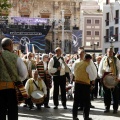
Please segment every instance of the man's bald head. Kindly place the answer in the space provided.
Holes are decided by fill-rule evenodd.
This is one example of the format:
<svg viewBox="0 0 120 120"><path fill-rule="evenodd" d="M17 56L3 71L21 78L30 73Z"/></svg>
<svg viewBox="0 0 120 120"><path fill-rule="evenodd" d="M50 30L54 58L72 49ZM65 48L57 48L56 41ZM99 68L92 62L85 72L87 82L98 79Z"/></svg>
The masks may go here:
<svg viewBox="0 0 120 120"><path fill-rule="evenodd" d="M12 51L13 47L12 44L13 46L12 40L9 38L3 38L1 42L1 45L4 50L8 49L8 50Z"/></svg>
<svg viewBox="0 0 120 120"><path fill-rule="evenodd" d="M10 45L11 45L12 41L10 38L3 38L1 42L1 43L2 48L4 48Z"/></svg>

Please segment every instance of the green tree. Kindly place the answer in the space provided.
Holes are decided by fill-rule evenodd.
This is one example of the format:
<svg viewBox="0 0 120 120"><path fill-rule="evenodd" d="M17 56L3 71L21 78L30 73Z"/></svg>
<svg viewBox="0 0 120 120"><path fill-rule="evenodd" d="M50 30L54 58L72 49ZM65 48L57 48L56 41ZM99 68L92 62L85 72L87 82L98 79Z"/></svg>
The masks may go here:
<svg viewBox="0 0 120 120"><path fill-rule="evenodd" d="M0 15L1 15L3 11L7 13L8 13L9 9L10 7L11 9L11 5L8 0L0 0Z"/></svg>

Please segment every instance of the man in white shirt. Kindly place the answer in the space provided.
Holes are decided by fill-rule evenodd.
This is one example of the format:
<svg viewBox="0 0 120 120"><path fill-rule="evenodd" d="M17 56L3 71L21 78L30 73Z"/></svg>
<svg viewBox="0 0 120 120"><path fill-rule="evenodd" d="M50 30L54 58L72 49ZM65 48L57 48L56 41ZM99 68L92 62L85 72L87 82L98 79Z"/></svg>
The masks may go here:
<svg viewBox="0 0 120 120"><path fill-rule="evenodd" d="M84 49L79 49L78 52L79 57L73 64L71 70L73 74L73 82L74 80L74 70L75 64L83 60L84 60L85 53ZM91 65L94 69L93 68L94 72L97 72L94 64L91 58L90 63ZM83 105L82 102L79 106L78 110L83 110ZM90 100L90 108L94 108L96 107L92 105Z"/></svg>
<svg viewBox="0 0 120 120"><path fill-rule="evenodd" d="M106 56L103 57L101 61L99 66L98 73L99 77L103 79L101 80L105 80L104 77L109 74L111 74L115 76L116 78L115 82L116 81L119 81L120 79L120 63L119 59L113 56L113 48L109 48L108 47ZM103 81L104 98L105 108L104 114L105 113L111 112L110 111L111 100L111 96L112 94L113 102L113 114L116 114L118 109L118 103L119 93L119 89L117 85L116 85L112 88L108 88L104 83Z"/></svg>
<svg viewBox="0 0 120 120"><path fill-rule="evenodd" d="M95 81L94 93L94 97L97 98L99 92L99 96L101 96L101 79L97 74L97 77ZM99 65L102 58L101 56L97 56L96 58L96 62L94 62L95 65L98 72ZM98 91L98 87L99 85L99 89Z"/></svg>
<svg viewBox="0 0 120 120"><path fill-rule="evenodd" d="M76 63L74 68L75 82L75 91L74 96L73 111L73 120L80 120L77 118L79 102L80 103L82 103L84 108L83 112L84 112L83 114L84 120L92 120L92 118L89 118L90 104L90 90L91 92L90 87L91 86L90 83L91 80L93 85L94 84L94 80L95 80L97 76L97 72L95 66L93 67L90 63L91 59L92 59L91 55L87 54L86 53L84 60L81 61Z"/></svg>
<svg viewBox="0 0 120 120"><path fill-rule="evenodd" d="M59 90L59 86L61 90L61 101L64 108L65 109L67 109L66 104L66 83L65 68L65 64L63 58L61 56L62 52L60 47L57 47L55 50L56 55L51 58L48 65L48 69L49 73L51 73L53 76L54 92L53 90L53 101L55 106L54 109L58 109L59 102L58 100Z"/></svg>
<svg viewBox="0 0 120 120"><path fill-rule="evenodd" d="M25 80L28 74L26 66L20 57L19 58L16 54L12 53L13 51L13 44L11 39L7 38L3 38L1 42L1 43L3 50L1 53L0 58L0 119L2 120L6 120L6 113L8 110L8 120L18 120L18 103L16 95L16 92L14 84L15 81L20 81Z"/></svg>
<svg viewBox="0 0 120 120"><path fill-rule="evenodd" d="M39 90L43 92L46 98L47 93L47 89L45 84L43 80L42 80L38 74L38 71L36 70L32 70L32 78L28 79L25 85L26 91L29 97L28 99L29 107L31 110L33 106L33 103L31 103L31 96L32 92L36 91L34 90ZM41 105L44 103L39 103L41 104L36 104L37 108L37 109L41 109Z"/></svg>

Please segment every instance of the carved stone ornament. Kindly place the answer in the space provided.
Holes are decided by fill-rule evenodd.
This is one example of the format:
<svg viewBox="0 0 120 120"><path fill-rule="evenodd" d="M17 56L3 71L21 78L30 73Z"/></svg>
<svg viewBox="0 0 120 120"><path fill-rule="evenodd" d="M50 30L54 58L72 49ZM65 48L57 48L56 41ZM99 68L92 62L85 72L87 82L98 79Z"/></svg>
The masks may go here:
<svg viewBox="0 0 120 120"><path fill-rule="evenodd" d="M44 9L39 12L41 13L49 13L51 12L47 9Z"/></svg>
<svg viewBox="0 0 120 120"><path fill-rule="evenodd" d="M14 8L17 7L17 2L14 1L12 4L13 9Z"/></svg>
<svg viewBox="0 0 120 120"><path fill-rule="evenodd" d="M22 7L19 11L20 15L21 14L29 15L30 13L30 9L26 7Z"/></svg>
<svg viewBox="0 0 120 120"><path fill-rule="evenodd" d="M71 15L71 11L69 9L65 9L64 14L68 14Z"/></svg>
<svg viewBox="0 0 120 120"><path fill-rule="evenodd" d="M58 2L56 2L55 1L54 6L57 10L59 7L59 6Z"/></svg>

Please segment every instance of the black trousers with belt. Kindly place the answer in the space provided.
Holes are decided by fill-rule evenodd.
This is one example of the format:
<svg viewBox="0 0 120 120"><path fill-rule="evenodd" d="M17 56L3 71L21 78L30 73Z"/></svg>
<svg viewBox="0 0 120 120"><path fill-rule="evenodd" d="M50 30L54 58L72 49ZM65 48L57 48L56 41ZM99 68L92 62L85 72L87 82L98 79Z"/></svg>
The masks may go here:
<svg viewBox="0 0 120 120"><path fill-rule="evenodd" d="M0 119L2 120L6 120L6 113L8 113L8 120L18 120L18 106L17 102L16 93L15 89L6 89L4 90L0 90Z"/></svg>
<svg viewBox="0 0 120 120"><path fill-rule="evenodd" d="M76 118L78 114L78 109L79 103L82 103L83 105L83 116L84 118L88 118L89 117L90 105L90 85L83 84L79 83L75 83L75 91L74 95L73 110L73 118Z"/></svg>
<svg viewBox="0 0 120 120"><path fill-rule="evenodd" d="M104 101L106 109L110 109L111 101L112 98L113 100L113 108L114 110L118 110L119 94L119 89L117 85L115 88L110 89L106 88L103 84L103 86L104 94L103 92L104 96ZM111 97L111 95L112 95L112 96Z"/></svg>
<svg viewBox="0 0 120 120"><path fill-rule="evenodd" d="M97 97L98 94L98 92L100 97L101 93L101 79L99 78L98 77L95 81L94 96ZM98 91L98 87L99 85L99 89Z"/></svg>
<svg viewBox="0 0 120 120"><path fill-rule="evenodd" d="M54 86L53 95L53 101L55 106L58 106L59 104L58 98L59 94L59 88L60 86L61 94L61 101L63 106L66 106L66 79L65 75L61 76L53 76L53 82Z"/></svg>

